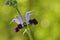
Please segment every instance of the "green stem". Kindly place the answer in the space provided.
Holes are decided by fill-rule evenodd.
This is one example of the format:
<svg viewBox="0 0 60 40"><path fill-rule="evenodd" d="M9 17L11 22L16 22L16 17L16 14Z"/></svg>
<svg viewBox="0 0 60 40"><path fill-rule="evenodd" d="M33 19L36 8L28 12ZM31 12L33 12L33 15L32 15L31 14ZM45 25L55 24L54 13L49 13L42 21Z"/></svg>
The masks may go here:
<svg viewBox="0 0 60 40"><path fill-rule="evenodd" d="M17 11L19 14L20 16L21 14L18 8L16 7L15 7Z"/></svg>
<svg viewBox="0 0 60 40"><path fill-rule="evenodd" d="M28 30L29 30L27 33L29 37L30 40L34 40L33 39L31 32L30 26L28 26Z"/></svg>
<svg viewBox="0 0 60 40"><path fill-rule="evenodd" d="M19 14L20 16L21 14L18 8L16 6L16 9Z"/></svg>
<svg viewBox="0 0 60 40"><path fill-rule="evenodd" d="M17 11L20 16L22 17L21 12L19 10L17 6L13 6Z"/></svg>
<svg viewBox="0 0 60 40"><path fill-rule="evenodd" d="M23 18L20 11L19 10L17 6L14 6L14 7L17 11L21 18Z"/></svg>

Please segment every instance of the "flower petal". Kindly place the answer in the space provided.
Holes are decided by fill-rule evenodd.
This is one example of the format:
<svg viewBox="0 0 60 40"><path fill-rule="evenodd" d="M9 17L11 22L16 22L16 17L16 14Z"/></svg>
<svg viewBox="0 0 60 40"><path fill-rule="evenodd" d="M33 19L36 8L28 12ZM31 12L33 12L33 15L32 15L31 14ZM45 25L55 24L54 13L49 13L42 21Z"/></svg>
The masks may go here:
<svg viewBox="0 0 60 40"><path fill-rule="evenodd" d="M26 13L26 21L28 22L30 19L31 14L32 16L31 11L30 11Z"/></svg>
<svg viewBox="0 0 60 40"><path fill-rule="evenodd" d="M15 23L20 24L20 21L19 20L15 18L16 19L14 19L9 23L11 24L13 22L17 22Z"/></svg>
<svg viewBox="0 0 60 40"><path fill-rule="evenodd" d="M37 25L38 23L39 22L35 19L32 20L32 21L34 25Z"/></svg>
<svg viewBox="0 0 60 40"><path fill-rule="evenodd" d="M20 16L16 16L17 19L20 19Z"/></svg>
<svg viewBox="0 0 60 40"><path fill-rule="evenodd" d="M20 22L20 24L23 24L24 20L22 16L16 16L17 20L18 18Z"/></svg>
<svg viewBox="0 0 60 40"><path fill-rule="evenodd" d="M22 29L22 24L19 24L17 27L20 29Z"/></svg>
<svg viewBox="0 0 60 40"><path fill-rule="evenodd" d="M15 32L19 32L19 28L17 26L15 29Z"/></svg>

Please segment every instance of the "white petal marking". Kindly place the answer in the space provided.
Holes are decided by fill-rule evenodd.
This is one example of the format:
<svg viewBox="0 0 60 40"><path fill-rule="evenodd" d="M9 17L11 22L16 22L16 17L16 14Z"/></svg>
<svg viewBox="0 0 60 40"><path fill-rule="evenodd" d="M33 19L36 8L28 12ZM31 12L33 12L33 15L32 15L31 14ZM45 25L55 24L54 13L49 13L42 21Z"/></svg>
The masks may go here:
<svg viewBox="0 0 60 40"><path fill-rule="evenodd" d="M20 24L20 21L17 19L13 19L10 23L11 24L13 22L17 22L15 23Z"/></svg>

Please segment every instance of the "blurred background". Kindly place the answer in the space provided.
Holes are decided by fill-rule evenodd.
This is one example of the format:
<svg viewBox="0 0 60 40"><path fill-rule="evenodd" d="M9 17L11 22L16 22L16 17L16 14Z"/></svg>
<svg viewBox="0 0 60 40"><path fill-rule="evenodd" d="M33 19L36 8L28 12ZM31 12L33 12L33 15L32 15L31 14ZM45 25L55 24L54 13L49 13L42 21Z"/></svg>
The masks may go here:
<svg viewBox="0 0 60 40"><path fill-rule="evenodd" d="M36 18L38 21L39 22L38 25L34 26L34 24L31 29L32 31L32 35L34 40L60 40L60 0L17 0L18 2L18 7L24 17L25 17L26 12L30 10L32 11L32 15L34 15L30 18ZM10 21L17 15L18 15L16 9L11 6L5 5L5 0L0 0L0 40L29 40L29 39L27 35L24 35L22 34L23 30L22 28L22 31L17 32L19 33L14 32L14 28L18 25L15 23L11 23L13 24L9 25Z"/></svg>

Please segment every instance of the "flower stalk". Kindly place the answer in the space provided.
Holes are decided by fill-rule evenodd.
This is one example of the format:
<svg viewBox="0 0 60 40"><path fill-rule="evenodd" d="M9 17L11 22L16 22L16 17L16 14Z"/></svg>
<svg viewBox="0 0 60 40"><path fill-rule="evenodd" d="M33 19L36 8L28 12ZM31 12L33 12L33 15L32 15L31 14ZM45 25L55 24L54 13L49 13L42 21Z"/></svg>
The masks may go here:
<svg viewBox="0 0 60 40"><path fill-rule="evenodd" d="M19 7L15 7L15 8L21 17L21 14L18 8Z"/></svg>
<svg viewBox="0 0 60 40"><path fill-rule="evenodd" d="M28 30L27 35L29 36L29 40L33 40L33 37L32 37L30 25L26 26L28 27Z"/></svg>

